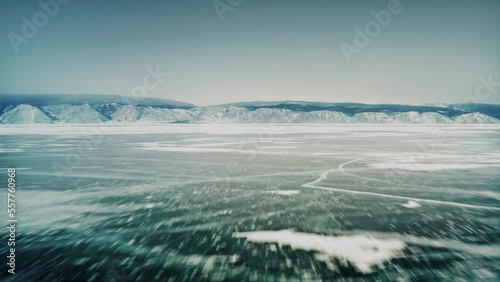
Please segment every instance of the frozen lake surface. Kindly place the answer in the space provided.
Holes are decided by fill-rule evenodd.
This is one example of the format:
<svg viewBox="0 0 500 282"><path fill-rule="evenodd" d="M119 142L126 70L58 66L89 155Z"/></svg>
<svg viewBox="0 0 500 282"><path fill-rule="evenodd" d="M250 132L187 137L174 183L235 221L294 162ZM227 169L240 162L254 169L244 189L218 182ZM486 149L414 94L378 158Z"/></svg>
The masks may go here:
<svg viewBox="0 0 500 282"><path fill-rule="evenodd" d="M0 126L0 168L3 172L2 183L6 183L6 167L17 167L18 262L16 278L25 281L215 281L332 281L367 281L378 280L401 281L497 281L500 277L500 126L360 125L84 125ZM6 210L2 204L0 219L6 219ZM0 277L3 281L11 279L3 270ZM4 200L7 192L2 188L1 196Z"/></svg>

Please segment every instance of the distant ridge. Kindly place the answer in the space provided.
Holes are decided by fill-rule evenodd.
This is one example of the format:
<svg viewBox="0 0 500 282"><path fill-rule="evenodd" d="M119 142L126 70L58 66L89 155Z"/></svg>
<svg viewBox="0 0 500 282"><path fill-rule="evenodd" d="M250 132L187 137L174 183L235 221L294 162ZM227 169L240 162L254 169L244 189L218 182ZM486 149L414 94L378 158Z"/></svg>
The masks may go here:
<svg viewBox="0 0 500 282"><path fill-rule="evenodd" d="M0 105L14 105L27 104L35 106L60 105L63 104L109 104L114 103L126 105L131 105L154 106L168 108L185 108L187 109L196 107L195 105L187 103L166 99L159 98L139 97L115 95L78 95L56 94L0 94Z"/></svg>
<svg viewBox="0 0 500 282"><path fill-rule="evenodd" d="M372 104L350 103L331 103L298 101L246 102L200 107L190 104L167 99L153 98L140 98L111 95L63 95L59 94L41 95L0 95L0 123L8 124L55 123L91 123L114 122L151 122L174 123L355 123L440 124L467 123L471 124L490 123L500 123L500 105L480 104L453 104L436 106L431 105Z"/></svg>
<svg viewBox="0 0 500 282"><path fill-rule="evenodd" d="M500 118L500 104L474 104L468 103L439 105L439 106L430 104L418 105L390 104L374 104L352 103L339 103L319 102L297 101L256 101L254 102L244 102L224 104L215 106L236 107L241 107L253 110L260 108L280 108L306 112L322 110L339 111L352 114L367 112L378 112L391 111L406 112L410 111L423 112L435 112L442 111L449 117L460 115L466 113L478 112L496 118Z"/></svg>

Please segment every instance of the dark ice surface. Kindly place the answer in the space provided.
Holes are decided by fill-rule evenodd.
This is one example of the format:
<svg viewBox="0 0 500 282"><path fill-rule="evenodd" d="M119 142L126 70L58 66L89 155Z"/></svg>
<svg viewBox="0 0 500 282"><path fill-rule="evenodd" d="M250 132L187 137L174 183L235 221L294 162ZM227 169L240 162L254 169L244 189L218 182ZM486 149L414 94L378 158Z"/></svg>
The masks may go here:
<svg viewBox="0 0 500 282"><path fill-rule="evenodd" d="M89 126L54 126L17 128L5 126L0 128L0 198L6 199L7 168L17 167L17 215L16 276L7 273L6 200L2 200L0 215L3 228L0 244L2 251L0 280L5 281L396 281L499 281L500 274L500 143L498 126L428 126L226 125L151 125L147 128L136 126L111 126L98 130ZM322 235L326 238L368 238L401 242L405 247L387 259L372 265L369 271L363 271L356 258L348 258L323 241L324 251L299 247L300 243L256 242L235 233L290 230L290 234ZM325 252L331 254L326 260L321 256ZM376 247L368 252L384 252Z"/></svg>

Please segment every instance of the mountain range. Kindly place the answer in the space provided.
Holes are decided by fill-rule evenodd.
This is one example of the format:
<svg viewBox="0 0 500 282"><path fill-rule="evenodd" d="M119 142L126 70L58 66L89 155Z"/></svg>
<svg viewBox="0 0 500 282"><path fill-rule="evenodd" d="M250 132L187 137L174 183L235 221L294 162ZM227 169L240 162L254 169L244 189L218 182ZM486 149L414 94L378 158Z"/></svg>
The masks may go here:
<svg viewBox="0 0 500 282"><path fill-rule="evenodd" d="M306 102L301 101L253 102L236 103L202 107L198 107L192 104L164 99L106 95L45 95L5 94L0 96L0 123L7 124L64 123L139 122L188 123L397 123L448 124L452 123L467 124L500 123L500 105L494 104L474 104L420 105L343 103Z"/></svg>

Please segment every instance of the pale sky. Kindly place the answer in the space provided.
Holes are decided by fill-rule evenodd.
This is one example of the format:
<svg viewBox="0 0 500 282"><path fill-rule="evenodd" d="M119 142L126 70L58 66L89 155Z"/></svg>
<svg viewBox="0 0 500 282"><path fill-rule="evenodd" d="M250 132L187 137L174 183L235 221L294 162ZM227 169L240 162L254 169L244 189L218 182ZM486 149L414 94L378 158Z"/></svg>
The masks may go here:
<svg viewBox="0 0 500 282"><path fill-rule="evenodd" d="M387 10L391 0L341 1L321 0L246 0L222 14L222 21L211 0L173 1L150 0L142 1L105 1L73 0L59 7L59 11L28 40L23 35L23 16L32 22L35 15L42 10L37 1L2 1L0 12L0 93L116 94L127 95L137 86L142 86L147 67L160 65L160 70L171 73L165 80L146 92L148 96L172 99L192 103L200 106L242 101L269 100L304 100L308 101L417 104L426 103L460 103L475 95L475 91L481 83L478 77L490 78L497 83L487 94L482 86L480 103L500 103L500 0L460 1L401 0L397 13L392 13L389 23L370 39L370 43L347 61L340 47L341 42L355 46L356 26L364 32L366 24L375 21L371 11ZM12 42L12 34L26 39L27 43Z"/></svg>

